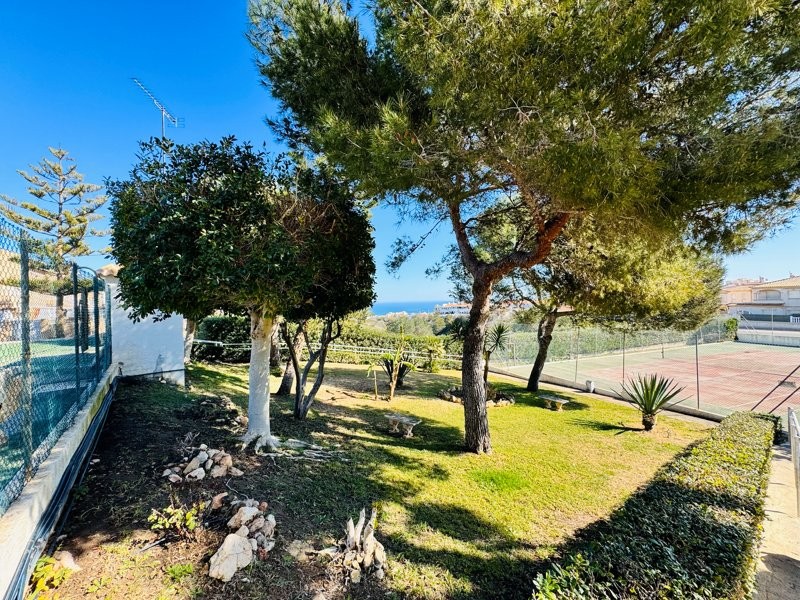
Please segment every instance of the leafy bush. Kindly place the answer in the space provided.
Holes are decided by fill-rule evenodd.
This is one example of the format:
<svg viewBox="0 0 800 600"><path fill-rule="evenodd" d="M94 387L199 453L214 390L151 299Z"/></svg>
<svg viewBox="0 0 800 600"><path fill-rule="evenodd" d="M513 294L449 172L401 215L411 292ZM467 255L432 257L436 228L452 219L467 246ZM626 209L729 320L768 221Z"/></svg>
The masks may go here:
<svg viewBox="0 0 800 600"><path fill-rule="evenodd" d="M775 421L753 413L737 413L725 419L707 439L695 445L660 470L649 484L635 494L608 519L584 529L562 552L562 560L535 579L535 600L635 598L687 599L741 599L749 597L752 589L764 514L763 504L769 475L769 452L776 430Z"/></svg>
<svg viewBox="0 0 800 600"><path fill-rule="evenodd" d="M734 318L730 318L724 321L725 334L725 338L729 340L733 340L737 339L738 335L738 329L739 323L738 319Z"/></svg>
<svg viewBox="0 0 800 600"><path fill-rule="evenodd" d="M197 528L201 522L203 512L206 506L205 502L193 503L190 508L169 506L160 511L153 508L148 518L152 530L157 531L172 531L184 537L190 536Z"/></svg>
<svg viewBox="0 0 800 600"><path fill-rule="evenodd" d="M205 344L196 344L193 349L193 358L198 360L217 361L236 363L241 362L248 362L250 354L249 345L251 341L249 319L244 316L227 315L208 317L199 322L195 339L217 341L226 344L237 344L233 347Z"/></svg>

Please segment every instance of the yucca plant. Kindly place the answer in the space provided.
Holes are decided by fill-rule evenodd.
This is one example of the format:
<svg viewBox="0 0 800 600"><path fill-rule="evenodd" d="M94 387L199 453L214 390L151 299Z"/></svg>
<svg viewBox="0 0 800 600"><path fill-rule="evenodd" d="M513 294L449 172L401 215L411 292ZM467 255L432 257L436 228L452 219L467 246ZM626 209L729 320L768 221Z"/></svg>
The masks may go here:
<svg viewBox="0 0 800 600"><path fill-rule="evenodd" d="M625 399L642 413L642 424L646 432L652 430L655 425L658 413L668 407L669 403L681 393L684 388L677 385L672 378L667 378L662 375L650 374L652 375L638 375L636 380L632 379L622 383Z"/></svg>

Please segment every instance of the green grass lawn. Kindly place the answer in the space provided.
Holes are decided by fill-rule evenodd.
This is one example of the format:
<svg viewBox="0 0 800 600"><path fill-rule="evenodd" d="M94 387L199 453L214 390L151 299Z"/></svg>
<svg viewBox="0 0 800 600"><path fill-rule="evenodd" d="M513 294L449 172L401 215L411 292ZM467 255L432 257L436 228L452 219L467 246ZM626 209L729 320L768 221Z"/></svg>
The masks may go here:
<svg viewBox="0 0 800 600"><path fill-rule="evenodd" d="M320 397L306 422L292 420L289 398L273 399L273 434L304 439L324 445L340 444L351 461L312 463L282 460L261 462L264 477L244 477L236 490L257 497L265 497L279 514L277 522L295 538L327 543L340 536L344 521L364 506L376 505L379 510L378 534L390 555L390 571L385 586L399 597L432 598L529 598L532 577L545 558L574 531L608 514L669 459L708 430L701 424L662 417L653 433L642 432L637 412L625 406L570 393L564 412L546 410L541 400L516 385L498 380L498 387L516 396L517 405L488 409L494 454L482 457L462 452L463 407L434 398L437 391L458 381L456 372L439 374L411 373L393 403L372 400L372 380L366 377L366 367L331 365ZM195 365L189 375L195 391L225 395L245 411L247 399L246 367ZM388 435L384 413L401 412L423 419L410 440Z"/></svg>

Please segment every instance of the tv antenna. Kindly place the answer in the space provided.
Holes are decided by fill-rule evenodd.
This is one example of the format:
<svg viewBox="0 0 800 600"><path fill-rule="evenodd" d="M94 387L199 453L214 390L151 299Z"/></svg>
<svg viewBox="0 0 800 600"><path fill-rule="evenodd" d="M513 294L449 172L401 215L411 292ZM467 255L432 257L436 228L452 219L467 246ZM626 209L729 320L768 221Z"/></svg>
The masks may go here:
<svg viewBox="0 0 800 600"><path fill-rule="evenodd" d="M181 118L175 117L159 99L155 97L153 93L140 81L135 76L132 80L152 101L161 114L161 137L166 138L165 129L168 124L173 127L178 128L184 126L184 120Z"/></svg>

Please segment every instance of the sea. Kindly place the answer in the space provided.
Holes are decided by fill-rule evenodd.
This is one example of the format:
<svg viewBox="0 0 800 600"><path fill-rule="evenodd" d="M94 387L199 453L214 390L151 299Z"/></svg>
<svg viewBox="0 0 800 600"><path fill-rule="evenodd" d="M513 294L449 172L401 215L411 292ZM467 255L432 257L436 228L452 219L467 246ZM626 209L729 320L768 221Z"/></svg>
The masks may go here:
<svg viewBox="0 0 800 600"><path fill-rule="evenodd" d="M445 299L443 300L421 301L378 302L371 307L372 312L377 316L385 315L390 313L405 312L410 314L421 313L433 313L436 305L440 305L445 303L452 302L452 300Z"/></svg>

